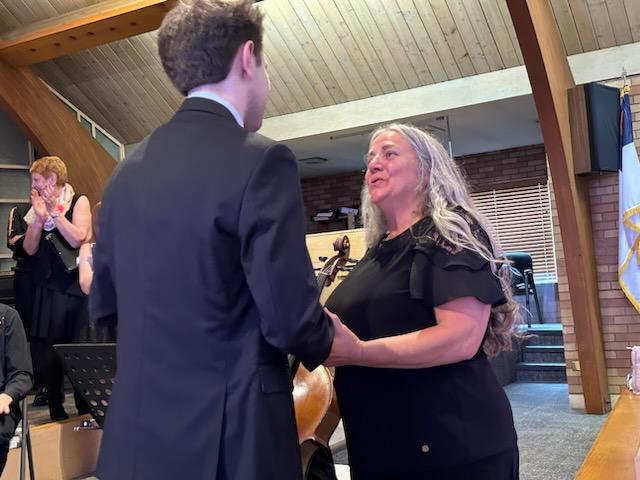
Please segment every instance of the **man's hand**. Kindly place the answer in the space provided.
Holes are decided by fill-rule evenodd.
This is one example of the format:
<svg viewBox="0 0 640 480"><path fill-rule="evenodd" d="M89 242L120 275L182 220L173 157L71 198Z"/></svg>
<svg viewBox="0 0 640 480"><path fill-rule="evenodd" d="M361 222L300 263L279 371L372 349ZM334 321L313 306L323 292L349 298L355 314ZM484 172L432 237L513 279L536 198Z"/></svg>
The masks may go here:
<svg viewBox="0 0 640 480"><path fill-rule="evenodd" d="M325 366L357 365L361 364L363 357L363 350L364 342L359 339L351 330L342 323L339 317L325 308L324 310L331 319L334 326L334 338L331 350L329 356L324 363Z"/></svg>
<svg viewBox="0 0 640 480"><path fill-rule="evenodd" d="M10 411L10 406L13 401L12 397L5 393L0 393L0 414L8 414Z"/></svg>

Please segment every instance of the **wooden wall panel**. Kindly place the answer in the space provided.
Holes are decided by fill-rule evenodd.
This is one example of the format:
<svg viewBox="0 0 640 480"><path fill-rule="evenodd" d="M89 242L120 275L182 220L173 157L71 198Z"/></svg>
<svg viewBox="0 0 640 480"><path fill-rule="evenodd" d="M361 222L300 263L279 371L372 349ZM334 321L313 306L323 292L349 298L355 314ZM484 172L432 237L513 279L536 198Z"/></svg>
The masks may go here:
<svg viewBox="0 0 640 480"><path fill-rule="evenodd" d="M17 69L0 62L0 104L21 128L39 151L47 154L60 156L68 167L69 180L77 192L86 194L92 204L101 198L102 190L115 165L115 160L92 138L86 132L66 108L28 67Z"/></svg>
<svg viewBox="0 0 640 480"><path fill-rule="evenodd" d="M568 90L569 113L574 171L575 175L591 173L591 157L589 141L589 130L586 99L584 87L582 84Z"/></svg>
<svg viewBox="0 0 640 480"><path fill-rule="evenodd" d="M355 229L312 234L306 235L306 245L314 268L321 269L325 262L318 260L320 256L331 258L336 252L333 251L333 243L336 238L347 235L351 243L350 254L350 258L355 259L360 259L366 253L366 246L364 238L364 228ZM332 292L333 290L347 274L347 272L338 272L335 282L330 286L324 289L321 296L321 301L324 302Z"/></svg>

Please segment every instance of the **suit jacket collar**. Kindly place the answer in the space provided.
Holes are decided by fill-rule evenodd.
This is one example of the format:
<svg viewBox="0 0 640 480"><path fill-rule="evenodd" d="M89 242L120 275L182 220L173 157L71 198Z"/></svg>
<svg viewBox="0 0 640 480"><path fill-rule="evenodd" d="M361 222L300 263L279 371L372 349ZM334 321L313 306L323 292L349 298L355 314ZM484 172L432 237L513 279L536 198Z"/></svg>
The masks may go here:
<svg viewBox="0 0 640 480"><path fill-rule="evenodd" d="M205 98L199 97L193 97L191 98L186 98L179 109L178 113L189 111L197 111L204 112L219 116L219 117L236 125L241 128L236 121L233 115L226 107L221 104Z"/></svg>

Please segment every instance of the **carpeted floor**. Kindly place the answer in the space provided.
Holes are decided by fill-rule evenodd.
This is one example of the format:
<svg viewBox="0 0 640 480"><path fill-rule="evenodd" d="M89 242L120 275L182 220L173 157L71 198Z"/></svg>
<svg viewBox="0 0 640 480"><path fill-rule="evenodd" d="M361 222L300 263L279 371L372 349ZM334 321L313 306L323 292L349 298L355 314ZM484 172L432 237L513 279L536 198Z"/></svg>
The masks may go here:
<svg viewBox="0 0 640 480"><path fill-rule="evenodd" d="M519 437L520 459L520 480L572 480L576 473L607 416L587 415L571 409L568 402L567 384L560 384L515 383L504 387L512 405L516 427ZM347 452L343 449L334 454L334 459L338 466L339 479L348 479L348 468L342 465L347 464ZM96 480L94 476L85 480ZM343 432L335 432L339 437Z"/></svg>
<svg viewBox="0 0 640 480"><path fill-rule="evenodd" d="M519 438L520 460L520 480L569 480L574 478L576 472L593 443L606 416L587 415L571 409L568 400L567 384L560 384L515 383L504 387L513 408L514 419ZM344 449L334 454L334 459L337 464L347 464L347 453Z"/></svg>
<svg viewBox="0 0 640 480"><path fill-rule="evenodd" d="M569 408L567 384L523 384L515 383L505 388L514 412L514 419L519 438L521 480L571 480L582 463L607 416L585 414Z"/></svg>

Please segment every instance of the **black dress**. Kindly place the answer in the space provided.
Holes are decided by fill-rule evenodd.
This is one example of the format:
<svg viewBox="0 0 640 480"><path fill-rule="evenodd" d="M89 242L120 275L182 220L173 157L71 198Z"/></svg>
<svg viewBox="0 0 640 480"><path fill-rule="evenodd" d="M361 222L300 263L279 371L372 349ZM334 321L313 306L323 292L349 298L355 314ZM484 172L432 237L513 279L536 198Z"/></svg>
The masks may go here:
<svg viewBox="0 0 640 480"><path fill-rule="evenodd" d="M511 480L517 477L517 440L510 405L481 347L472 359L454 364L422 369L392 369L345 366L336 369L335 385L346 436L352 479L462 479ZM489 263L468 249L453 253L434 242L435 231L429 218L425 218L404 233L388 241L381 241L369 251L327 300L326 305L363 341L416 331L436 325L434 307L464 296L474 296L484 303L496 306L505 302L499 282L491 271ZM486 235L480 230L478 239L486 241Z"/></svg>
<svg viewBox="0 0 640 480"><path fill-rule="evenodd" d="M23 249L24 236L27 230L27 225L24 218L30 207L30 204L21 204L11 210L10 227L7 238L7 245L13 252L13 258L16 262L14 278L15 305L23 324L28 339L30 334L33 312L33 303L35 288L34 277L36 259L28 255ZM9 240L17 235L21 237L13 244L9 244Z"/></svg>
<svg viewBox="0 0 640 480"><path fill-rule="evenodd" d="M30 335L32 343L32 353L35 370L41 372L42 380L47 390L47 399L52 420L60 420L67 417L62 406L64 398L63 381L63 368L53 348L54 343L70 343L84 340L88 324L87 298L80 289L78 269L68 272L54 247L45 237L50 233L56 236L69 247L63 236L56 228L50 231L43 230L36 255L35 290L33 314ZM88 407L77 393L74 393L76 406L80 414L88 412ZM65 217L72 222L74 208L81 195L75 194Z"/></svg>
<svg viewBox="0 0 640 480"><path fill-rule="evenodd" d="M35 281L36 285L32 323L29 334L33 338L39 339L50 344L58 342L68 342L76 340L88 321L87 304L87 298L80 289L78 269L67 272L53 245L45 237L50 233L57 236L64 244L69 245L57 228L50 231L43 230L36 256L36 266ZM75 194L72 200L71 206L64 216L72 222L74 208L81 195Z"/></svg>

